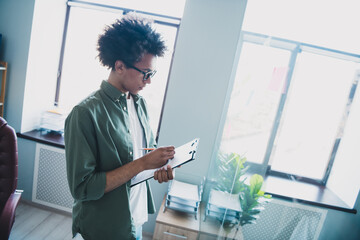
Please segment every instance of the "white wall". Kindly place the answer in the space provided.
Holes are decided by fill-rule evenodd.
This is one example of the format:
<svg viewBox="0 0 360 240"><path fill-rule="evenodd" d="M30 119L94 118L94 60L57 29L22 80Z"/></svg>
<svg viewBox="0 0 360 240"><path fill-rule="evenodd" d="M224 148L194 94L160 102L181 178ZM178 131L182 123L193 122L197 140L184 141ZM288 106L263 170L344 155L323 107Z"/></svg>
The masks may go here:
<svg viewBox="0 0 360 240"><path fill-rule="evenodd" d="M33 14L33 9L35 0L13 0L11 1L0 1L0 33L2 33L2 41L0 51L0 60L8 62L7 81L6 88L4 112L4 116L9 123L14 127L16 131L20 131L21 120L22 116L23 98L28 55Z"/></svg>
<svg viewBox="0 0 360 240"><path fill-rule="evenodd" d="M159 139L159 145L172 145L179 146L197 137L200 138L199 146L196 160L175 170L181 174L186 174L191 178L206 177L212 155L216 138L221 124L224 107L229 90L232 86L237 65L240 33L246 5L246 0L239 1L235 0L187 0L180 28L176 46L162 121ZM159 185L155 183L152 187L158 209L167 189L167 184ZM144 230L152 230L154 226L154 221L149 222L151 223L144 226ZM155 220L155 216L151 216L150 220Z"/></svg>

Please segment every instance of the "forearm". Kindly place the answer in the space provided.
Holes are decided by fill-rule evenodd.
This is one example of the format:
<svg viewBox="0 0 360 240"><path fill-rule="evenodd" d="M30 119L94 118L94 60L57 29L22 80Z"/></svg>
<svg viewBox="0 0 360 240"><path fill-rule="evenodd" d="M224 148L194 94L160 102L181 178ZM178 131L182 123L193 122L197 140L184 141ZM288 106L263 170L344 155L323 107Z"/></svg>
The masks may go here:
<svg viewBox="0 0 360 240"><path fill-rule="evenodd" d="M144 170L151 169L155 169L164 166L168 160L173 158L175 153L173 145L168 147L162 147L155 150L149 153L138 159L106 173L106 182L105 193L106 193L126 183L132 178L139 173Z"/></svg>
<svg viewBox="0 0 360 240"><path fill-rule="evenodd" d="M145 169L143 162L143 157L135 161L133 161L120 167L108 172L106 172L106 182L105 193L109 192L122 185L129 181L132 178L139 173Z"/></svg>

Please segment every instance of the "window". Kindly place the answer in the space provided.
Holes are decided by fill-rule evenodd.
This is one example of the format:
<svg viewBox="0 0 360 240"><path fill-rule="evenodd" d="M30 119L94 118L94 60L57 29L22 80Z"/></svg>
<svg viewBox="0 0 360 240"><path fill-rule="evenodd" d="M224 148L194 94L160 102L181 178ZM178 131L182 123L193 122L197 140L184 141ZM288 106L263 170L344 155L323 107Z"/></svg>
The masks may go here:
<svg viewBox="0 0 360 240"><path fill-rule="evenodd" d="M103 32L104 27L112 23L128 11L142 9L146 5L146 1L125 1L120 4L113 1L88 1L87 3L76 1L68 1L68 7L62 54L59 68L58 81L55 99L55 105L68 110L94 91L98 89L102 80L106 80L110 70L102 66L97 59L97 52L96 48L98 35ZM147 100L151 124L154 133L157 133L171 62L178 28L183 7L185 1L177 1L179 9L176 11L168 11L177 17L160 15L163 12L147 12L137 11L147 17L154 19L156 29L162 34L166 43L168 50L163 58L159 58L157 62L157 73L154 77L152 83L145 88L140 94ZM161 1L156 1L152 4L161 4Z"/></svg>
<svg viewBox="0 0 360 240"><path fill-rule="evenodd" d="M221 142L221 151L230 153L234 152L246 157L249 164L256 165L266 170L267 174L284 176L319 184L326 185L334 163L337 159L337 152L341 143L347 123L349 113L360 106L353 106L353 100L359 79L360 63L360 56L334 50L288 40L243 31L241 54Z"/></svg>
<svg viewBox="0 0 360 240"><path fill-rule="evenodd" d="M284 105L283 112L279 114L280 121L272 149L271 154L271 166L272 170L288 173L304 177L321 180L325 183L327 169L331 170L329 164L336 156L338 143L341 139L343 126L346 126L346 118L347 110L351 111L352 107L351 103L352 99L352 84L357 85L356 70L360 69L360 65L355 62L307 52L304 50L298 54L296 63L294 67L295 71L292 78L291 83Z"/></svg>
<svg viewBox="0 0 360 240"><path fill-rule="evenodd" d="M316 2L310 1L296 1L276 0L271 2L265 1L248 1L245 14L240 44L241 49L236 75L229 98L223 131L219 135L220 151L229 153L234 152L246 157L252 171L267 176L267 189L278 190L280 196L314 202L322 204L324 191L340 201L331 206L346 206L343 210L352 208L358 195L360 183L355 170L360 166L357 160L360 156L355 143L360 139L360 130L354 119L359 119L359 94L358 83L360 76L360 61L359 34L346 27L358 21L359 15L354 13L360 8L359 2L352 0L342 5L321 0ZM301 197L308 192L312 192L312 201ZM272 184L280 186L274 188Z"/></svg>

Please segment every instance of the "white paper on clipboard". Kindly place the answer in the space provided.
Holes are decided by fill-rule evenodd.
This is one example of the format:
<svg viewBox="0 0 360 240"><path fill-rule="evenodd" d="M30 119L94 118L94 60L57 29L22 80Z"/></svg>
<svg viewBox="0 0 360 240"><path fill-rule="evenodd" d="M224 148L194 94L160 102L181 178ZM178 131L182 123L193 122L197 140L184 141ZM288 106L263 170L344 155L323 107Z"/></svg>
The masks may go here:
<svg viewBox="0 0 360 240"><path fill-rule="evenodd" d="M173 168L173 169L177 167L193 160L195 160L195 156L196 154L199 141L199 138L195 138L195 139L175 149L175 153L174 158L168 161L169 162L162 167L169 165ZM161 168L156 168L158 169L152 169L143 171L138 174L131 179L131 187L135 185L151 178L154 176L154 172Z"/></svg>

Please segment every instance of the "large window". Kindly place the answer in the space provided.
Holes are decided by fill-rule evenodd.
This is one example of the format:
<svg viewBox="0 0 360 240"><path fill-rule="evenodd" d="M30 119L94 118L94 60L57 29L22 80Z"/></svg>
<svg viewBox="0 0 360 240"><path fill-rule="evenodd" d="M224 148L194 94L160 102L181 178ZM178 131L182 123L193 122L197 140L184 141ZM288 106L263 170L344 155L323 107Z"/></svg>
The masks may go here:
<svg viewBox="0 0 360 240"><path fill-rule="evenodd" d="M340 148L350 113L360 107L353 103L354 96L359 92L357 87L359 79L360 65L360 56L353 54L288 40L243 31L242 42L242 48L235 81L230 101L220 148L222 152L237 153L247 158L247 162L255 169L260 166L264 173L322 185L326 185L335 161L340 161L337 153Z"/></svg>
<svg viewBox="0 0 360 240"><path fill-rule="evenodd" d="M159 58L157 62L157 73L152 80L152 84L148 85L140 94L145 98L148 104L151 125L154 132L157 134L161 113L174 47L178 28L180 22L181 8L183 8L184 1L177 1L179 9L177 12L169 11L175 16L165 16L158 12L147 12L139 11L147 1L123 1L121 5L115 1L89 1L86 3L78 1L69 1L68 6L67 15L62 54L59 68L58 83L55 99L55 104L69 111L75 105L87 96L98 89L102 80L107 80L110 70L102 66L97 58L97 52L96 48L98 36L102 33L105 27L113 22L127 12L135 9L146 17L154 20L155 27L162 35L166 43L168 50L163 58ZM155 1L154 4L160 4L162 1Z"/></svg>
<svg viewBox="0 0 360 240"><path fill-rule="evenodd" d="M270 165L272 170L308 178L324 181L330 163L334 160L343 129L346 124L348 111L351 111L353 94L358 81L356 73L360 66L360 58L355 58L351 54L341 53L331 50L280 39L269 40L269 37L245 32L242 50L223 135L222 142L222 150L228 152L237 152L242 155L246 155L249 162Z"/></svg>
<svg viewBox="0 0 360 240"><path fill-rule="evenodd" d="M360 188L359 178L356 169L360 166L357 160L360 156L356 143L360 137L359 127L353 119L359 119L359 103L360 91L358 85L360 77L360 35L350 27L359 20L359 15L354 13L360 8L358 1L352 0L342 4L323 0L315 1L288 1L284 0L266 1L248 1L243 24L238 65L232 89L223 129L221 135L220 152L236 153L246 157L251 170L266 176L269 189L280 196L291 197L307 201L307 196L301 197L301 192L312 194L309 201L325 203L324 192L332 194L333 199L344 201L347 209L353 207ZM312 193L306 189L317 189Z"/></svg>

